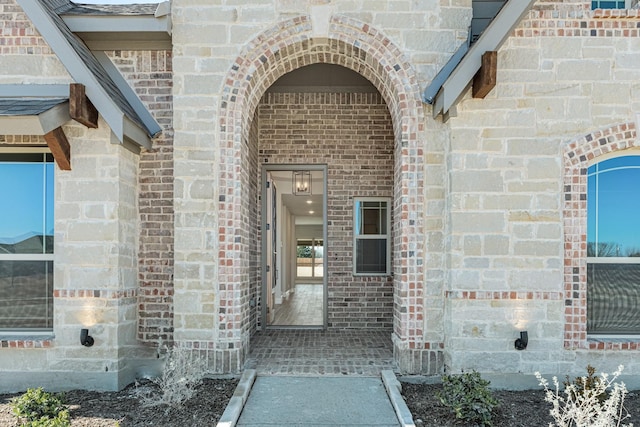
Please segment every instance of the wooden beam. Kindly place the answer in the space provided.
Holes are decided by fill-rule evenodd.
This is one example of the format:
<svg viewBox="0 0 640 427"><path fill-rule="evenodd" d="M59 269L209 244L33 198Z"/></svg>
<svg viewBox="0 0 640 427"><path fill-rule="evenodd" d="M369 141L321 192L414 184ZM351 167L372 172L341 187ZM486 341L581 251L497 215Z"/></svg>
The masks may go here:
<svg viewBox="0 0 640 427"><path fill-rule="evenodd" d="M61 170L71 170L70 155L70 146L62 128L58 127L44 135L44 138L56 162Z"/></svg>
<svg viewBox="0 0 640 427"><path fill-rule="evenodd" d="M482 56L482 63L481 67L475 75L473 81L473 85L472 94L473 98L483 98L496 86L497 78L496 80L497 68L497 51L486 51Z"/></svg>
<svg viewBox="0 0 640 427"><path fill-rule="evenodd" d="M98 112L96 108L86 96L85 91L85 87L83 84L75 83L71 83L69 93L69 105L71 118L89 128L98 128Z"/></svg>

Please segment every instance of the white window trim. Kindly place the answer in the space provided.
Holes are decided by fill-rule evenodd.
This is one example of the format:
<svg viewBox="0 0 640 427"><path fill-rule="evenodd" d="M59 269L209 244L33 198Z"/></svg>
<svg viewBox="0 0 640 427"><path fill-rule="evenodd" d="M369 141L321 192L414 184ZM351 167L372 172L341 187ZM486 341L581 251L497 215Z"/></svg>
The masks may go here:
<svg viewBox="0 0 640 427"><path fill-rule="evenodd" d="M353 210L353 249L352 253L353 261L353 276L391 276L391 205L392 201L391 198L385 197L354 197ZM386 238L386 270L384 273L362 272L357 271L357 240L377 239L381 238ZM356 226L359 213L356 208L358 204L357 202L386 202L387 204L386 227L387 233L379 235L360 235L357 231Z"/></svg>

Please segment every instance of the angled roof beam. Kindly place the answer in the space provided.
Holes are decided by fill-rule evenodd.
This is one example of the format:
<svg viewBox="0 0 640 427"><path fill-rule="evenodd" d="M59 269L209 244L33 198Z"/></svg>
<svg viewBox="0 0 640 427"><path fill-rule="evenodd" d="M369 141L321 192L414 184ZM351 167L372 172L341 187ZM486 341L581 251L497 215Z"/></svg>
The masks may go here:
<svg viewBox="0 0 640 427"><path fill-rule="evenodd" d="M427 90L423 96L424 101L433 104L433 116L435 117L441 114L445 117L450 108L462 97L474 77L482 65L482 55L488 51L497 51L515 27L534 4L536 0L511 0L506 3L474 44L469 49L457 65L444 80L440 87L427 87L433 92L437 90L435 97L429 102Z"/></svg>
<svg viewBox="0 0 640 427"><path fill-rule="evenodd" d="M497 85L497 51L487 51L482 56L482 65L474 77L472 88L472 96L475 98L483 98Z"/></svg>
<svg viewBox="0 0 640 427"><path fill-rule="evenodd" d="M59 127L48 132L43 136L56 162L61 170L71 170L71 162L70 145L61 127Z"/></svg>
<svg viewBox="0 0 640 427"><path fill-rule="evenodd" d="M70 115L72 119L84 125L89 128L98 128L98 111L85 94L85 86L78 83L71 83L69 92L70 108Z"/></svg>

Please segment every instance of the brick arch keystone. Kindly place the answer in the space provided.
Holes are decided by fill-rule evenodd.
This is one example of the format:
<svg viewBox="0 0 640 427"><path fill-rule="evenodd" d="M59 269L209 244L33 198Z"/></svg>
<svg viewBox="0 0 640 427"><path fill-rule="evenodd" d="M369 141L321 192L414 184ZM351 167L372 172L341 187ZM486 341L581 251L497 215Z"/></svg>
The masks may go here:
<svg viewBox="0 0 640 427"><path fill-rule="evenodd" d="M220 255L219 290L226 300L220 301L218 319L227 326L221 333L220 338L234 335L232 331L245 331L238 300L232 298L241 294L249 279L248 220L243 214L242 199L246 197L248 173L247 152L251 120L263 94L279 77L302 66L320 63L336 64L353 70L369 80L381 93L390 111L395 133L394 154L394 337L396 348L425 350L423 339L423 282L424 232L422 214L424 199L423 149L425 118L416 73L403 53L384 33L367 24L351 18L336 15L331 18L328 38L313 39L311 21L308 16L299 16L279 23L263 32L247 44L230 69L225 79L220 107L220 156L219 251Z"/></svg>
<svg viewBox="0 0 640 427"><path fill-rule="evenodd" d="M587 170L591 163L602 155L634 147L640 147L640 145L635 122L629 122L616 125L587 134L567 143L564 147L563 215L564 227L564 295L565 309L564 348L569 349L640 349L637 343L620 343L588 342L587 337L587 242L586 238L587 226Z"/></svg>

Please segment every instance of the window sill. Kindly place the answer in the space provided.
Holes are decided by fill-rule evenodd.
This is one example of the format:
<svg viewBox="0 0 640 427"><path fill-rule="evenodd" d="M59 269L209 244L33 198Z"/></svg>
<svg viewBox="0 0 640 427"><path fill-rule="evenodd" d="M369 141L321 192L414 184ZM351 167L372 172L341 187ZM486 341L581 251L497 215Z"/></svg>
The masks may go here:
<svg viewBox="0 0 640 427"><path fill-rule="evenodd" d="M26 334L22 335L12 334L0 334L0 349L11 348L49 348L53 346L54 337L52 334L34 335L30 335Z"/></svg>
<svg viewBox="0 0 640 427"><path fill-rule="evenodd" d="M591 350L640 350L640 336L589 336L587 339L588 348Z"/></svg>
<svg viewBox="0 0 640 427"><path fill-rule="evenodd" d="M640 17L640 9L635 7L632 9L596 9L592 10L593 15L591 16L594 18L606 19L625 18L635 18Z"/></svg>

